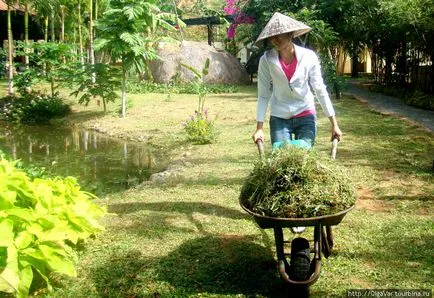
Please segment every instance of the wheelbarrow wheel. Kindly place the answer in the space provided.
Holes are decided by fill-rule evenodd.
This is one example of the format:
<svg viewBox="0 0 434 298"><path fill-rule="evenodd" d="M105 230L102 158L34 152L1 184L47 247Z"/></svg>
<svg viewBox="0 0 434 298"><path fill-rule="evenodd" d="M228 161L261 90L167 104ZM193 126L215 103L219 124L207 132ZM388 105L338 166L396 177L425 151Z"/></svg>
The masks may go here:
<svg viewBox="0 0 434 298"><path fill-rule="evenodd" d="M304 238L299 237L294 239L291 243L291 250L290 269L291 267L290 274L290 278L295 281L303 281L309 279L310 265L310 251L309 244L308 240Z"/></svg>

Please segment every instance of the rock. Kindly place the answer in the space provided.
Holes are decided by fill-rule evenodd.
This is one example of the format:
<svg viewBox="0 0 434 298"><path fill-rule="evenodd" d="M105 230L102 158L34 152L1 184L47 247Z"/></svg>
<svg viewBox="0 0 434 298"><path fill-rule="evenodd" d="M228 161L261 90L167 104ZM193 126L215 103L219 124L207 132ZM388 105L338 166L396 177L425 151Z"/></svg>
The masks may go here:
<svg viewBox="0 0 434 298"><path fill-rule="evenodd" d="M152 183L157 184L163 184L165 183L178 181L182 179L183 178L183 174L182 174L185 170L182 166L178 166L172 165L164 171L152 174L150 177L149 181Z"/></svg>
<svg viewBox="0 0 434 298"><path fill-rule="evenodd" d="M152 61L151 60L150 67L155 82L160 83L168 83L177 75L182 82L188 82L194 80L194 75L192 71L186 68L181 66L181 63L188 65L201 72L205 64L206 59L209 58L210 62L209 74L205 76L205 82L209 83L248 84L250 81L250 77L244 68L236 58L227 52L223 51L218 51L206 43L191 41L184 41L171 43L163 42L159 43L156 50L161 59Z"/></svg>

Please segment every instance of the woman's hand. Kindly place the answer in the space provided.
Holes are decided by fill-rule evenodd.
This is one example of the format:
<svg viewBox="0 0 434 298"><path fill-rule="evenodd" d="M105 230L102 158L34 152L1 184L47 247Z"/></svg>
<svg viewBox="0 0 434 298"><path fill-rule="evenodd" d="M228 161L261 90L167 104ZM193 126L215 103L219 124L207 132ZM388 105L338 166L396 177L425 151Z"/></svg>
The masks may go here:
<svg viewBox="0 0 434 298"><path fill-rule="evenodd" d="M340 129L335 116L330 116L329 119L332 126L331 142L334 139L338 139L336 140L340 141L342 136L342 132Z"/></svg>
<svg viewBox="0 0 434 298"><path fill-rule="evenodd" d="M263 129L260 128L259 130L258 128L252 136L253 142L256 143L258 139L262 139L260 140L264 141L264 134Z"/></svg>
<svg viewBox="0 0 434 298"><path fill-rule="evenodd" d="M332 134L331 141L333 141L333 139L338 139L336 140L340 141L342 136L342 132L337 124L332 126Z"/></svg>

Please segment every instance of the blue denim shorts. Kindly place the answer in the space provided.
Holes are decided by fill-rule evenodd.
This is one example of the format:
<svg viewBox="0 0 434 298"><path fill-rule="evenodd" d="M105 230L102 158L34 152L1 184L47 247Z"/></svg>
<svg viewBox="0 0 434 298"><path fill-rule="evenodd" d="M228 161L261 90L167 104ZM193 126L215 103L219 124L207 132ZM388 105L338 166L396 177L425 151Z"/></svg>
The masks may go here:
<svg viewBox="0 0 434 298"><path fill-rule="evenodd" d="M270 117L270 129L271 143L294 140L305 140L308 144L313 145L314 143L317 131L316 122L316 115L308 115L302 117L286 119L280 118L273 116Z"/></svg>

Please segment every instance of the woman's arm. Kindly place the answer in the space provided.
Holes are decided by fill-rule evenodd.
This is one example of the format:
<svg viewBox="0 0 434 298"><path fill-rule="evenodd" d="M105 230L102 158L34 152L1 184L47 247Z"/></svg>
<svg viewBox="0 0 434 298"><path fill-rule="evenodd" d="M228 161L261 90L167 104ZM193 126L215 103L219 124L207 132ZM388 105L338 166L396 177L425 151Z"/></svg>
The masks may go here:
<svg viewBox="0 0 434 298"><path fill-rule="evenodd" d="M265 117L269 103L270 98L272 94L272 80L269 69L268 64L266 60L266 53L261 58L259 63L258 72L258 94L257 109L256 122L257 120L256 130L252 136L254 143L259 139L264 140L263 125Z"/></svg>
<svg viewBox="0 0 434 298"><path fill-rule="evenodd" d="M332 127L331 132L331 141L335 138L340 141L342 134L338 124L334 109L322 77L320 63L315 53L314 55L313 65L309 72L309 81L312 88L326 116L328 117Z"/></svg>

